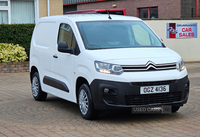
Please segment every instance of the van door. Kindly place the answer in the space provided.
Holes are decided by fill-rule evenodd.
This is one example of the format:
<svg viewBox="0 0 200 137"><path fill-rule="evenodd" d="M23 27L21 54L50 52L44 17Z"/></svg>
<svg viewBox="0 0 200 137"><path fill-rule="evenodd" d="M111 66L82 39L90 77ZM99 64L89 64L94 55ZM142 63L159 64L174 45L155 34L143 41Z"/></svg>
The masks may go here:
<svg viewBox="0 0 200 137"><path fill-rule="evenodd" d="M78 51L78 46L72 29L70 25L62 23L59 27L58 38L57 44L54 55L53 54L54 59L53 64L55 75L53 79L51 79L53 84L53 94L57 96L68 100L74 102L76 101L76 98L74 93L72 93L74 90L75 81L74 80L74 61L78 54L77 54L79 50ZM68 47L69 48L73 47L74 49L74 53L67 53L59 52L58 49L58 44L60 41L64 41L67 43Z"/></svg>

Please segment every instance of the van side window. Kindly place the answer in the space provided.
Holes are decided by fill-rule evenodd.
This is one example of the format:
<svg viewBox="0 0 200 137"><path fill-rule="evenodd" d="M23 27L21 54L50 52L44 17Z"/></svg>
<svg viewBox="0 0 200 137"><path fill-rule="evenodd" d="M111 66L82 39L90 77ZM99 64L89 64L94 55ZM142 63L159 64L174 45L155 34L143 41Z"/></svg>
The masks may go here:
<svg viewBox="0 0 200 137"><path fill-rule="evenodd" d="M75 53L73 54L77 55L81 52L80 51L78 47L77 42L72 29L70 26L71 25L65 24L61 24L59 30L58 39L58 43L61 41L65 41L67 44L69 48L73 47L75 51Z"/></svg>
<svg viewBox="0 0 200 137"><path fill-rule="evenodd" d="M76 39L74 35L72 37L72 46L75 50L75 53L73 54L78 55L80 52Z"/></svg>

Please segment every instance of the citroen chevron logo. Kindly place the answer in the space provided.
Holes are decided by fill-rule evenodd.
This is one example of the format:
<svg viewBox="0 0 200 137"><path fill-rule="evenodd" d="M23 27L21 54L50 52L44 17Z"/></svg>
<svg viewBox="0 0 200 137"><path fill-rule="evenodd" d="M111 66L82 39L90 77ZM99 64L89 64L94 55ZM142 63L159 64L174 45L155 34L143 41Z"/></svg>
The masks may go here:
<svg viewBox="0 0 200 137"><path fill-rule="evenodd" d="M147 70L151 69L153 69L151 68L156 69L156 64L154 62L150 61L149 60L146 64Z"/></svg>

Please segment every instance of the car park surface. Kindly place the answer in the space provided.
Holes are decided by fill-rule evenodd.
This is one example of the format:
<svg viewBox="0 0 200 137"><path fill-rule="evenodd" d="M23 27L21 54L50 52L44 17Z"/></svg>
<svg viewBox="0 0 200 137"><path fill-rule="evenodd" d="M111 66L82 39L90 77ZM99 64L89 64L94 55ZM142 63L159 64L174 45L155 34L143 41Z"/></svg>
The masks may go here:
<svg viewBox="0 0 200 137"><path fill-rule="evenodd" d="M177 137L188 136L200 136L200 89L200 63L186 63L190 81L190 93L188 103L179 109L177 113L171 114L132 114L128 111L101 112L97 120L90 121L84 120L81 116L77 105L48 94L47 100L43 102L37 102L32 98L31 91L31 87L29 73L0 73L0 78L0 137L23 137L38 136L36 137L45 136L61 137L68 136L110 136L108 137L115 136L142 136L157 137L155 136L164 137L173 136Z"/></svg>

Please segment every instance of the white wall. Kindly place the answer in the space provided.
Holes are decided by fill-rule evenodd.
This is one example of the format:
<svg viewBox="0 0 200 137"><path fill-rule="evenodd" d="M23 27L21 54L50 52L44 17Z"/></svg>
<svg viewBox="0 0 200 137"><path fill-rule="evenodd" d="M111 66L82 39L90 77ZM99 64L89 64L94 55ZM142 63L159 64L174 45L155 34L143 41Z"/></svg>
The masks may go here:
<svg viewBox="0 0 200 137"><path fill-rule="evenodd" d="M166 46L175 51L181 55L184 61L188 62L192 61L200 61L200 41L199 36L200 28L199 23L200 25L200 20L144 20L154 31L158 36L162 39ZM171 39L167 38L167 23L197 23L197 38L183 38Z"/></svg>

